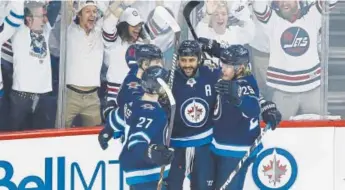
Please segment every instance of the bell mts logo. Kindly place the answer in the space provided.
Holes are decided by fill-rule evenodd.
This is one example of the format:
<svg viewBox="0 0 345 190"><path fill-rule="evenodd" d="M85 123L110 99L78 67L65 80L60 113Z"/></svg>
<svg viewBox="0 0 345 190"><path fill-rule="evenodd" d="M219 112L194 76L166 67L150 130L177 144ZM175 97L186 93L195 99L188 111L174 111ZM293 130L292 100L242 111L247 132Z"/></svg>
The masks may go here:
<svg viewBox="0 0 345 190"><path fill-rule="evenodd" d="M285 53L291 56L300 56L307 52L309 48L310 44L310 39L308 33L303 28L299 27L290 27L283 32L281 36L280 43L281 41L281 46Z"/></svg>
<svg viewBox="0 0 345 190"><path fill-rule="evenodd" d="M260 190L286 190L290 189L295 182L297 177L298 171L298 167L296 161L292 155L287 151L283 149L279 148L271 148L262 152L253 163L252 173L253 179L255 183Z"/></svg>

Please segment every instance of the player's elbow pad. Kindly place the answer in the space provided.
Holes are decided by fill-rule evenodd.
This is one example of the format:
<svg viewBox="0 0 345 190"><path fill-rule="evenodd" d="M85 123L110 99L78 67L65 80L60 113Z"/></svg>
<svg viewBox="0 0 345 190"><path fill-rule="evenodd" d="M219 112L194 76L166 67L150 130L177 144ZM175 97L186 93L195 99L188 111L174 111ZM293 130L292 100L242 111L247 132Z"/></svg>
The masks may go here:
<svg viewBox="0 0 345 190"><path fill-rule="evenodd" d="M258 102L255 98L251 97L243 97L242 100L242 104L240 106L243 113L247 116L251 118L254 117L258 117L260 114L261 110Z"/></svg>

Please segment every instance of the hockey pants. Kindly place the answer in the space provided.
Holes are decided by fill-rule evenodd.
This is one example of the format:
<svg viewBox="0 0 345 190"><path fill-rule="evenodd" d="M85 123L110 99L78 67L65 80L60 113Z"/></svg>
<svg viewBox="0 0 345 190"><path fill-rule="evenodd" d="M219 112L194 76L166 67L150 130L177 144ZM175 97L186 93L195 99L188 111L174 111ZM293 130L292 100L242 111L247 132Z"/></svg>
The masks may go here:
<svg viewBox="0 0 345 190"><path fill-rule="evenodd" d="M168 190L183 190L183 183L186 176L186 169L190 168L190 178L191 190L214 190L213 184L214 172L214 164L211 152L208 144L203 146L192 148L196 151L190 155L190 148L175 148L174 157L167 180L168 186Z"/></svg>

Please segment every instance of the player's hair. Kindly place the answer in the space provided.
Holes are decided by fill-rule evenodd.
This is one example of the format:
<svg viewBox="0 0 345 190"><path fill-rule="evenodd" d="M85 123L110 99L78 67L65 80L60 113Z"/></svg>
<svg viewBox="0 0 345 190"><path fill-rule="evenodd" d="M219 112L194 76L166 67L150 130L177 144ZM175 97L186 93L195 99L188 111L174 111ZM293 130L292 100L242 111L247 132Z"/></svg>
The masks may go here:
<svg viewBox="0 0 345 190"><path fill-rule="evenodd" d="M33 15L33 9L41 8L41 7L45 8L46 4L42 2L32 1L27 1L26 3L25 1L24 8L24 24L27 25L28 23L27 19L25 18L27 17L31 17L32 19Z"/></svg>
<svg viewBox="0 0 345 190"><path fill-rule="evenodd" d="M128 31L129 27L129 24L126 22L122 22L120 23L116 26L117 30L117 34L116 35L120 37L122 40L122 42L126 41L130 41L131 39L131 37ZM139 38L140 38L144 39L145 37L145 36L142 30L143 30L142 28L139 34Z"/></svg>

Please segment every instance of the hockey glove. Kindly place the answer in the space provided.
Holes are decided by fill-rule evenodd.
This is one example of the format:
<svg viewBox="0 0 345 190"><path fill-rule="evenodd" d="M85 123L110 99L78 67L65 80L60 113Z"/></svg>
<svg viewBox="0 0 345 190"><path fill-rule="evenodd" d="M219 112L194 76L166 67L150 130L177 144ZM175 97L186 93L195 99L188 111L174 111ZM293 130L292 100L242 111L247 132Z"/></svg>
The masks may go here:
<svg viewBox="0 0 345 190"><path fill-rule="evenodd" d="M118 107L117 103L113 100L109 100L111 101L107 101L105 106L103 110L102 111L102 115L104 119L105 120L106 120L108 116L111 111L112 110L117 108Z"/></svg>
<svg viewBox="0 0 345 190"><path fill-rule="evenodd" d="M109 127L105 126L100 132L98 136L98 140L100 145L103 150L107 149L108 148L108 144L109 140L113 137L114 131L111 127Z"/></svg>
<svg viewBox="0 0 345 190"><path fill-rule="evenodd" d="M241 103L241 94L237 92L239 92L239 86L236 81L226 80L220 80L215 84L215 88L216 92L224 98L230 103L236 106L239 106Z"/></svg>
<svg viewBox="0 0 345 190"><path fill-rule="evenodd" d="M148 158L154 163L160 166L167 165L171 163L173 159L174 155L174 150L171 148L166 147L168 146L162 145L152 144L148 147L147 154Z"/></svg>
<svg viewBox="0 0 345 190"><path fill-rule="evenodd" d="M219 43L214 40L201 37L198 40L201 45L202 51L203 51L210 55L210 56L214 56L219 58L220 57L221 47Z"/></svg>
<svg viewBox="0 0 345 190"><path fill-rule="evenodd" d="M271 124L271 129L273 130L277 129L276 128L279 124L281 122L282 116L278 109L276 108L276 104L273 102L269 101L265 101L260 105L261 107L262 113L261 113L263 120L266 124L269 123Z"/></svg>

